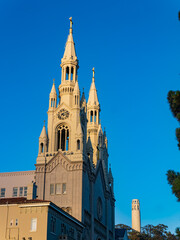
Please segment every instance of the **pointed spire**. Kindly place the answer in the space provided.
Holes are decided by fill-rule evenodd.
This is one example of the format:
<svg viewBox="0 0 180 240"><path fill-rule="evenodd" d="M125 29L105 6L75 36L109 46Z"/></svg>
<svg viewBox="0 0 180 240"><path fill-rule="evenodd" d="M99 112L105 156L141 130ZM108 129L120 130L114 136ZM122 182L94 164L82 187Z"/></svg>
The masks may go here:
<svg viewBox="0 0 180 240"><path fill-rule="evenodd" d="M100 135L98 136L103 135L103 133L102 128L100 123L98 129L98 135Z"/></svg>
<svg viewBox="0 0 180 240"><path fill-rule="evenodd" d="M64 55L62 59L62 63L66 60L77 60L77 58L75 50L75 46L72 33L72 26L73 22L72 21L72 17L69 18L70 22L70 26L68 38L66 44Z"/></svg>
<svg viewBox="0 0 180 240"><path fill-rule="evenodd" d="M78 81L76 81L73 94L75 95L79 95L80 93Z"/></svg>
<svg viewBox="0 0 180 240"><path fill-rule="evenodd" d="M99 103L97 95L97 91L95 85L95 79L94 74L95 76L95 72L94 68L92 69L93 73L92 81L89 93L89 96L88 103L86 104L91 105L99 105Z"/></svg>
<svg viewBox="0 0 180 240"><path fill-rule="evenodd" d="M56 96L57 95L55 85L55 79L53 79L53 83L52 88L50 94L50 96Z"/></svg>
<svg viewBox="0 0 180 240"><path fill-rule="evenodd" d="M109 177L112 178L112 175L111 164L109 164Z"/></svg>
<svg viewBox="0 0 180 240"><path fill-rule="evenodd" d="M43 139L47 139L47 137L45 125L45 121L44 120L44 124L39 138Z"/></svg>
<svg viewBox="0 0 180 240"><path fill-rule="evenodd" d="M81 98L80 104L82 107L83 103L87 103L86 102L85 96L84 89L83 87L83 92Z"/></svg>

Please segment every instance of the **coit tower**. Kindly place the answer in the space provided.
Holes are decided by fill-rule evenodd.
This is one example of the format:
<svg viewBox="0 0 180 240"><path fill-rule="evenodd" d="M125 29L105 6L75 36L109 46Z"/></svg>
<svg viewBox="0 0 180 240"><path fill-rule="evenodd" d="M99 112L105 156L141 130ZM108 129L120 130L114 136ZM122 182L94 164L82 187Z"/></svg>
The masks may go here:
<svg viewBox="0 0 180 240"><path fill-rule="evenodd" d="M132 229L133 229L139 232L141 231L141 226L140 211L140 204L138 199L133 199L132 202Z"/></svg>

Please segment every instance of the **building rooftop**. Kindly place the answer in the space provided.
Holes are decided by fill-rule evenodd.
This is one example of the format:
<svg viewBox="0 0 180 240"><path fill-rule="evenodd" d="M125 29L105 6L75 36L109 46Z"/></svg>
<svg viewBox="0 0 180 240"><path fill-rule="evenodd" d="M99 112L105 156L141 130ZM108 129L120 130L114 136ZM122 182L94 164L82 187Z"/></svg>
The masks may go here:
<svg viewBox="0 0 180 240"><path fill-rule="evenodd" d="M40 203L51 202L49 201L41 200L37 199L33 199L29 200L28 199L24 197L19 197L21 198L4 198L0 199L0 205L9 204L24 204L28 203L26 204L33 203Z"/></svg>

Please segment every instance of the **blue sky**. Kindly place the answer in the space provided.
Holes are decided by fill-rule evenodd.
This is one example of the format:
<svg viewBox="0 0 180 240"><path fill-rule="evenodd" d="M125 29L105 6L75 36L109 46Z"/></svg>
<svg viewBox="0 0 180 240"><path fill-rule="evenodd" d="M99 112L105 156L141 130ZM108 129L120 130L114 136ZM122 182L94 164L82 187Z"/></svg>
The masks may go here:
<svg viewBox="0 0 180 240"><path fill-rule="evenodd" d="M172 194L166 179L166 173L169 168L180 172L180 155L175 136L175 129L179 125L170 112L167 100L167 91L180 89L180 23L177 18L180 5L178 0L169 1L159 0L143 0L81 1L57 0L45 1L0 0L0 73L1 85L0 104L1 108L0 131L1 172L9 171L30 170L34 168L38 150L38 138L43 125L43 120L47 120L48 100L53 80L55 77L56 87L60 84L61 71L59 66L63 53L69 27L69 16L73 17L73 29L76 48L80 66L78 76L79 83L81 90L85 87L85 94L87 99L91 82L92 72L92 67L95 67L95 80L101 107L101 118L102 126L106 128L109 146L109 158L114 176L116 204L116 222L131 225L131 202L134 197L140 199L142 225L162 223L168 225L172 232L180 223L180 205Z"/></svg>

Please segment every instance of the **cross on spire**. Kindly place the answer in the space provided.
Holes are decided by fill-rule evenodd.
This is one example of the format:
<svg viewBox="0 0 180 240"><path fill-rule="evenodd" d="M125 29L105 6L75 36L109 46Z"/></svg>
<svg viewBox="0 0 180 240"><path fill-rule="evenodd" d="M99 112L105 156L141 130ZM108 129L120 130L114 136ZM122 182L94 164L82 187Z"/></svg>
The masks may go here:
<svg viewBox="0 0 180 240"><path fill-rule="evenodd" d="M93 81L94 79L95 73L95 69L94 66L92 70L93 72Z"/></svg>
<svg viewBox="0 0 180 240"><path fill-rule="evenodd" d="M72 21L72 17L69 18L70 22L70 33L72 33L72 26L73 22Z"/></svg>

